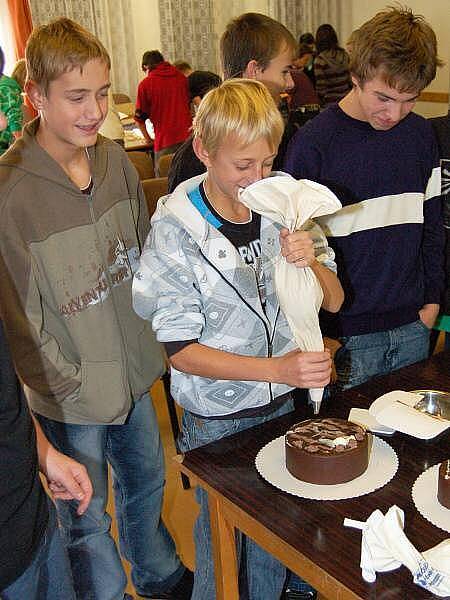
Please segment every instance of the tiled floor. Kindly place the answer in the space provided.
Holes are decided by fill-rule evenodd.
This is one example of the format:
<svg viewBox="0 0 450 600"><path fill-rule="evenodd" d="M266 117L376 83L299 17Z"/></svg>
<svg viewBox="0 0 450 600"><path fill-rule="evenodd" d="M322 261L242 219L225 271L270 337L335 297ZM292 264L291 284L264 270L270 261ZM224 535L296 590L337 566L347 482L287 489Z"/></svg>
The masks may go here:
<svg viewBox="0 0 450 600"><path fill-rule="evenodd" d="M166 472L167 478L163 510L163 519L174 538L183 563L193 570L194 566L194 546L192 536L192 529L197 513L197 505L194 498L193 489L183 490L181 480L173 459L176 454L172 436L163 388L161 383L157 382L152 390L152 394L159 421L161 434L166 456ZM443 350L443 336L440 337L436 351ZM130 582L127 590L130 594L134 594L136 598L141 598L135 594L133 587ZM124 565L129 576L128 564ZM113 528L113 533L116 537L118 532Z"/></svg>

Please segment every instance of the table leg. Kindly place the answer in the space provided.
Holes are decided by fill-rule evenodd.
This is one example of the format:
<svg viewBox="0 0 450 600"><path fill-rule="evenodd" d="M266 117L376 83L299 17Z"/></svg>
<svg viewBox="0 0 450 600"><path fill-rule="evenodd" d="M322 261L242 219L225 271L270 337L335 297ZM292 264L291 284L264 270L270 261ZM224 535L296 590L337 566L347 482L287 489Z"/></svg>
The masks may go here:
<svg viewBox="0 0 450 600"><path fill-rule="evenodd" d="M217 600L239 600L238 583L238 571L234 528L227 520L224 513L224 507L220 500L209 494L208 498L209 504L211 528L214 561L216 588L216 596Z"/></svg>

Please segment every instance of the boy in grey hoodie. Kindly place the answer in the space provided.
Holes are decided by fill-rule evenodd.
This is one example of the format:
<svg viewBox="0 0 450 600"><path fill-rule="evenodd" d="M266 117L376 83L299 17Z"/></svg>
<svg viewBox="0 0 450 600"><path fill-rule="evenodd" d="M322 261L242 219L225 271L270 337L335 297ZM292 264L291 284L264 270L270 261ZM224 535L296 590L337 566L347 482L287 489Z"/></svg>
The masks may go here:
<svg viewBox="0 0 450 600"><path fill-rule="evenodd" d="M136 172L121 147L97 134L107 112L110 60L105 48L94 36L69 19L59 19L34 30L26 47L28 79L26 91L40 115L25 128L24 136L0 160L0 272L2 280L0 302L15 361L28 400L49 440L57 449L85 464L96 492L86 513L79 518L74 505L58 503L59 518L66 536L76 592L79 598L123 600L127 581L118 551L110 533L111 518L106 512L108 489L108 464L112 467L121 551L132 565L132 577L136 590L143 596L166 594L167 599L190 597L190 585L172 540L161 520L164 473L163 456L155 413L147 390L164 369L163 355L148 325L134 314L131 305L131 281L149 225L144 195Z"/></svg>

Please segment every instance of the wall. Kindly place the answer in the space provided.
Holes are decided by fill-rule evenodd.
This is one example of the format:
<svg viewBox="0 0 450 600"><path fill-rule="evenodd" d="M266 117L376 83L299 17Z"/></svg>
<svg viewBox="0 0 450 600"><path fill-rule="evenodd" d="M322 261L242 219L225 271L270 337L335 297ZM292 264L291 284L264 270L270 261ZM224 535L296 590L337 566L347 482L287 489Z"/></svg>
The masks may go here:
<svg viewBox="0 0 450 600"><path fill-rule="evenodd" d="M158 0L131 0L132 14L136 55L136 70L139 82L143 77L143 73L141 69L141 59L144 52L148 50L159 49L161 44L159 22L159 6ZM132 98L133 102L136 99Z"/></svg>

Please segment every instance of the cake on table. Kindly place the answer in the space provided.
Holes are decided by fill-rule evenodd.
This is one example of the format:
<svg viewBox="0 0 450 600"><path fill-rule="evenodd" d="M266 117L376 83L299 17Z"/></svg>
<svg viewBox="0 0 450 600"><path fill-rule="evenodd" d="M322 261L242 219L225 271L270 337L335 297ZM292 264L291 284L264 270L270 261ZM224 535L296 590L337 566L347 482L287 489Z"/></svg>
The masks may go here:
<svg viewBox="0 0 450 600"><path fill-rule="evenodd" d="M320 484L337 484L347 482L361 475L367 468L369 460L369 442L368 435L364 428L357 424L339 418L319 418L306 420L296 424L288 430L285 436L286 466L289 473L298 479L309 483Z"/></svg>
<svg viewBox="0 0 450 600"><path fill-rule="evenodd" d="M438 492L437 494L439 503L450 510L450 459L442 462L439 468L438 481Z"/></svg>

